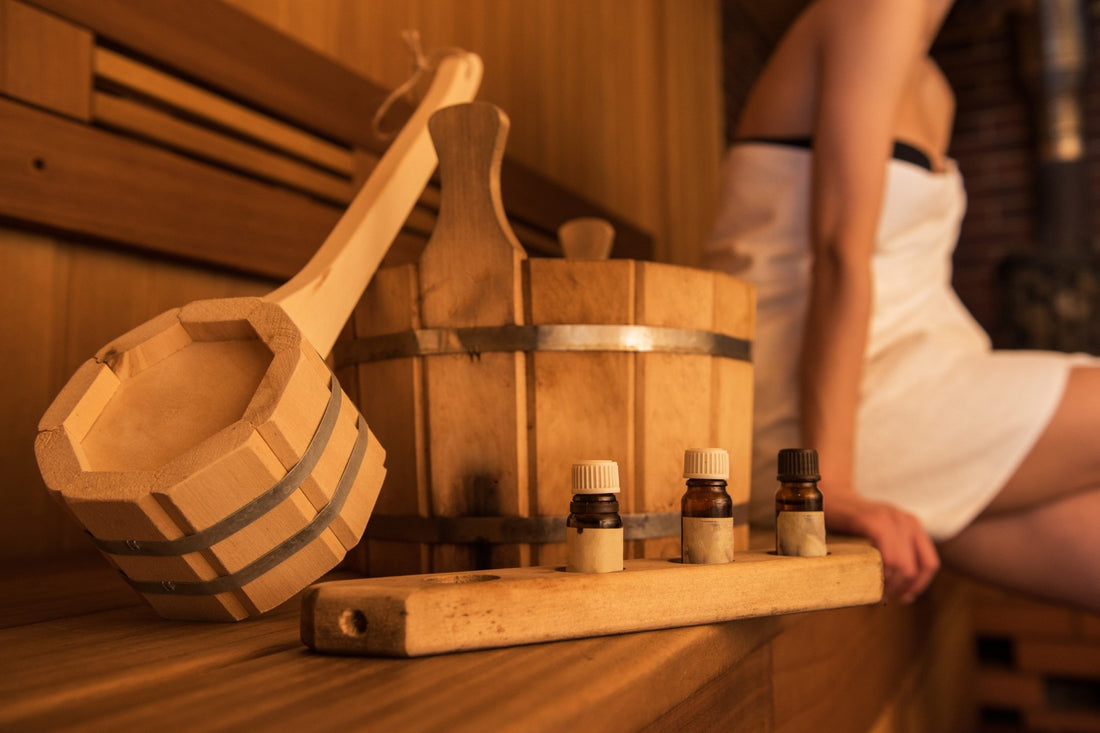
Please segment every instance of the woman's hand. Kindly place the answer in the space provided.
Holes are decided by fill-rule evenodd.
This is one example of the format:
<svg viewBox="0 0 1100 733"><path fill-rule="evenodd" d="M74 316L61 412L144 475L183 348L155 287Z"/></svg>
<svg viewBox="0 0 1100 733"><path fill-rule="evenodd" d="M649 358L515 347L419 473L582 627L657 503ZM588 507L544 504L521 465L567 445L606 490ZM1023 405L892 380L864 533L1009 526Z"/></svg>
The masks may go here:
<svg viewBox="0 0 1100 733"><path fill-rule="evenodd" d="M826 525L829 531L868 537L880 552L883 560L886 597L910 603L928 586L940 566L939 556L931 539L915 516L886 503L870 501L850 492L825 492Z"/></svg>

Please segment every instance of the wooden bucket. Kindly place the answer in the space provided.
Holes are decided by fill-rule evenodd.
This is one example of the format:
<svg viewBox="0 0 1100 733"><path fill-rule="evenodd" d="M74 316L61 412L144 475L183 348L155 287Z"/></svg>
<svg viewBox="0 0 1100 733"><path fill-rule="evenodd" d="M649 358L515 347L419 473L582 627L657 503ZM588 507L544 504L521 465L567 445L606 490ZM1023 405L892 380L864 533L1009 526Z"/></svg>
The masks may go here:
<svg viewBox="0 0 1100 733"><path fill-rule="evenodd" d="M418 262L378 272L352 317L353 338L338 342L334 354L338 372L349 388L388 451L388 474L366 534L361 569L373 575L564 563L564 523L570 499L570 466L581 459L612 459L619 463L628 557L678 556L684 449L695 447L725 447L731 454L730 493L736 505L738 549L747 549L752 395L751 344L755 303L752 287L725 274L651 262L526 259L503 217L497 174L508 122L498 109L478 103L437 112L429 126L440 158L443 196L438 226Z"/></svg>

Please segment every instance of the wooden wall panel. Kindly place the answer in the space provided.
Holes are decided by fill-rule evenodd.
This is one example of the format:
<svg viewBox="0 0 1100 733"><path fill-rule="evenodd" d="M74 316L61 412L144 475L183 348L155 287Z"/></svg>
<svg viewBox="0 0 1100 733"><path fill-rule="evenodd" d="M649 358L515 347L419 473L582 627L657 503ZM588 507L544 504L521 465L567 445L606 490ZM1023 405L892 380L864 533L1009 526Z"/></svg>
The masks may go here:
<svg viewBox="0 0 1100 733"><path fill-rule="evenodd" d="M199 298L262 294L272 288L273 283L118 251L75 244L44 235L0 228L0 269L8 282L0 291L0 343L4 344L0 368L0 397L4 405L4 440L0 442L0 466L4 466L3 509L0 513L0 560L58 555L76 551L90 551L91 546L80 527L49 496L39 474L32 449L37 423L43 412L77 367L107 342L158 313Z"/></svg>
<svg viewBox="0 0 1100 733"><path fill-rule="evenodd" d="M86 30L34 8L13 0L0 0L0 93L10 96L40 107L86 121L90 115L92 35ZM41 48L51 49L48 54L39 53Z"/></svg>
<svg viewBox="0 0 1100 733"><path fill-rule="evenodd" d="M722 152L720 14L716 0L524 0L405 0L226 0L390 88L405 80L411 69L411 58L400 37L402 29L419 29L425 50L457 45L480 53L487 67L480 98L501 106L512 120L508 154L549 177L655 233L657 260L696 265L713 215ZM508 182L505 177L503 194L507 206Z"/></svg>

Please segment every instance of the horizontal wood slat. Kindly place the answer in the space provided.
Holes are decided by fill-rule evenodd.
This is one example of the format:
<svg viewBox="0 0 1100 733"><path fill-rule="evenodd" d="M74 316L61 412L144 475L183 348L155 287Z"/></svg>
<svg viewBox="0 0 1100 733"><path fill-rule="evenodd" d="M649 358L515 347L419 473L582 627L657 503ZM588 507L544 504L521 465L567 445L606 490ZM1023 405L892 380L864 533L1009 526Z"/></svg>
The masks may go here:
<svg viewBox="0 0 1100 733"><path fill-rule="evenodd" d="M380 150L383 146L370 132L369 121L388 91L300 44L287 42L286 37L243 12L216 0L143 0L139 3L125 0L29 0L33 4L92 30L95 34L186 75L238 99L246 99L258 106L332 139Z"/></svg>
<svg viewBox="0 0 1100 733"><path fill-rule="evenodd" d="M16 0L0 0L0 93L43 108L85 121L89 116L91 77L90 59L93 37L86 30Z"/></svg>
<svg viewBox="0 0 1100 733"><path fill-rule="evenodd" d="M327 206L303 195L243 178L137 142L0 99L0 190L0 215L63 230L100 237L162 253L193 258L265 276L285 278L297 271L324 239L340 215L342 208Z"/></svg>
<svg viewBox="0 0 1100 733"><path fill-rule="evenodd" d="M158 110L127 99L96 91L93 95L93 119L102 125L154 140L168 147L223 164L315 195L339 205L346 205L355 193L349 180L325 173L277 154L190 123Z"/></svg>
<svg viewBox="0 0 1100 733"><path fill-rule="evenodd" d="M325 138L381 154L387 145L372 134L369 122L389 91L302 45L290 43L276 30L256 22L249 14L215 0L192 0L184 4L167 0L145 0L139 3L111 0L89 3L78 0L26 0L32 4L94 31L101 43L117 45L164 68L179 70L182 76L302 127ZM561 249L549 245L558 226L569 219L585 216L605 217L616 228L616 244L611 256L650 259L654 253L653 236L611 212L567 190L513 159L504 159L502 173L504 202L513 224L546 233L536 245L539 252L557 254ZM389 126L403 125L413 106L399 99L387 117ZM119 66L116 58L97 53L97 63ZM111 76L127 76L115 68ZM131 75L128 84L139 84Z"/></svg>
<svg viewBox="0 0 1100 733"><path fill-rule="evenodd" d="M1078 640L1061 642L1055 641L1021 640L1016 643L1016 657L1018 666L1021 670L1053 675L1062 675L1086 677L1097 679L1100 674L1100 643L1092 643Z"/></svg>
<svg viewBox="0 0 1100 733"><path fill-rule="evenodd" d="M290 603L256 620L238 624L201 624L164 621L144 606L97 611L95 606L74 607L70 618L46 616L0 632L0 644L9 667L19 672L0 677L0 729L9 730L49 730L75 728L118 730L239 728L262 729L427 731L432 730L640 730L734 666L751 659L753 675L739 677L766 696L770 659L755 655L781 628L774 618L454 655L419 660L349 659L307 653L299 639L297 605ZM26 605L26 579L0 576L0 618L6 617L6 606ZM31 606L51 612L71 591L61 582L92 585L70 574L50 576L54 599L45 592ZM578 680L600 680L578 687Z"/></svg>
<svg viewBox="0 0 1100 733"><path fill-rule="evenodd" d="M87 27L100 36L169 67L182 70L188 76L327 137L380 153L387 145L373 136L369 123L388 91L304 46L286 43L286 37L241 11L213 0L192 0L185 4L166 0L144 0L140 3L110 0L89 3L78 0L28 0L34 4ZM562 222L585 215L606 218L616 228L616 244L611 256L650 259L655 249L652 236L619 216L571 192L512 159L505 158L502 169L502 189L509 216L516 223L552 234ZM388 126L399 126L411 113L412 105L399 99L387 117Z"/></svg>
<svg viewBox="0 0 1100 733"><path fill-rule="evenodd" d="M146 96L264 143L271 147L294 155L349 177L353 172L352 152L347 148L339 146L287 124L110 50L97 47L94 52L94 69L97 77Z"/></svg>

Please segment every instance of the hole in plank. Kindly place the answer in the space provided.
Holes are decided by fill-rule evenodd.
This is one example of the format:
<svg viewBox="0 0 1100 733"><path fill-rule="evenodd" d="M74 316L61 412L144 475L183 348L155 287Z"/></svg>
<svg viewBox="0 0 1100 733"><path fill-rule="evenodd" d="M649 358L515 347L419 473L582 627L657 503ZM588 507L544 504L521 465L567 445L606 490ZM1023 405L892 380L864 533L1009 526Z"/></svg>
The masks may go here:
<svg viewBox="0 0 1100 733"><path fill-rule="evenodd" d="M364 612L358 609L345 609L341 614L339 620L339 625L342 631L346 636L357 637L361 637L367 632L368 626L368 621Z"/></svg>

